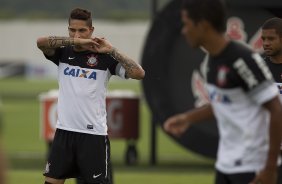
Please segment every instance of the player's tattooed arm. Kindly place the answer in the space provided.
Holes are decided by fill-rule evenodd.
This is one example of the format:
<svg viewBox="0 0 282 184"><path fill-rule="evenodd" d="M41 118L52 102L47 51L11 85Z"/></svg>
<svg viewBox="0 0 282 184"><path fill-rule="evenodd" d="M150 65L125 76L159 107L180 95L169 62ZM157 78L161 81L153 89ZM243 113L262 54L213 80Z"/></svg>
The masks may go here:
<svg viewBox="0 0 282 184"><path fill-rule="evenodd" d="M126 77L132 78L135 79L139 79L139 80L144 78L145 74L145 73L141 66L138 64L133 60L127 56L121 53L115 48L113 46L111 53L110 51L110 55L114 58L125 68L126 72Z"/></svg>
<svg viewBox="0 0 282 184"><path fill-rule="evenodd" d="M37 47L45 54L50 56L54 54L55 53L55 49L62 46L67 46L74 45L75 43L75 42L74 38L64 37L53 36L49 36L47 37L41 37L37 39ZM77 43L79 41L77 40L76 40Z"/></svg>
<svg viewBox="0 0 282 184"><path fill-rule="evenodd" d="M69 46L74 45L74 38L65 37L49 36L48 39L48 46L51 48L55 48L63 46Z"/></svg>

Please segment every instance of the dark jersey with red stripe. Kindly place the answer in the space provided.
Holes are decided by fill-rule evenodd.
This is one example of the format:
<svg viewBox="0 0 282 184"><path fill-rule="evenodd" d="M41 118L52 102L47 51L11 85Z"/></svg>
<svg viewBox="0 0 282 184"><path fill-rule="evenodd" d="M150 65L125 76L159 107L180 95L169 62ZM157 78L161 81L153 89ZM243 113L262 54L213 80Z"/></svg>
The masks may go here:
<svg viewBox="0 0 282 184"><path fill-rule="evenodd" d="M270 70L272 74L276 84L280 92L280 94L281 96L282 94L282 63L279 63L281 64L271 62L270 58L268 57L264 57L264 59ZM282 96L281 97L282 100Z"/></svg>

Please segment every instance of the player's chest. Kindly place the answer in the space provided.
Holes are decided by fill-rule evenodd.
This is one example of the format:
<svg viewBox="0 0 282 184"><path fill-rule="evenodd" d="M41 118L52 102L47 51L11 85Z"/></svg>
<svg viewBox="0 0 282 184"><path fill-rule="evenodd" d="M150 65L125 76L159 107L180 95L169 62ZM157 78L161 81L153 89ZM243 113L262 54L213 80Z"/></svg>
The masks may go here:
<svg viewBox="0 0 282 184"><path fill-rule="evenodd" d="M277 65L273 66L275 65L270 65L269 68L272 74L275 81L276 82L282 83L282 65Z"/></svg>
<svg viewBox="0 0 282 184"><path fill-rule="evenodd" d="M231 66L228 65L223 63L219 63L210 65L209 66L207 70L207 77L208 83L212 84L220 88L233 88L237 86L236 78L234 72L234 71Z"/></svg>
<svg viewBox="0 0 282 184"><path fill-rule="evenodd" d="M87 54L83 55L75 54L72 54L68 55L63 55L61 59L62 59L62 62L67 64L75 66L79 66L83 68L97 68L101 67L102 63L102 61L101 63L102 57L100 55L96 54Z"/></svg>

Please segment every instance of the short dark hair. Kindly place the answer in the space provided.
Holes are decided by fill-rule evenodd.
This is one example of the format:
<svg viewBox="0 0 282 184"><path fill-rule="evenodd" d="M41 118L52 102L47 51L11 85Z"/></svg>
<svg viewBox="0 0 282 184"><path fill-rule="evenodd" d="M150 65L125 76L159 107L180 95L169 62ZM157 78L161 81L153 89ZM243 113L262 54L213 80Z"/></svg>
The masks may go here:
<svg viewBox="0 0 282 184"><path fill-rule="evenodd" d="M222 0L183 0L182 9L188 11L188 14L191 19L196 23L202 20L206 20L207 21L213 26L215 30L222 33L226 31L226 6L224 1Z"/></svg>
<svg viewBox="0 0 282 184"><path fill-rule="evenodd" d="M76 8L72 10L69 17L69 24L71 19L72 20L73 19L86 21L87 25L90 27L92 27L92 21L91 12L85 9L80 8Z"/></svg>
<svg viewBox="0 0 282 184"><path fill-rule="evenodd" d="M275 29L278 35L279 33L279 36L282 36L282 19L277 17L273 17L275 18L271 18L265 21L266 22L262 25L262 29Z"/></svg>

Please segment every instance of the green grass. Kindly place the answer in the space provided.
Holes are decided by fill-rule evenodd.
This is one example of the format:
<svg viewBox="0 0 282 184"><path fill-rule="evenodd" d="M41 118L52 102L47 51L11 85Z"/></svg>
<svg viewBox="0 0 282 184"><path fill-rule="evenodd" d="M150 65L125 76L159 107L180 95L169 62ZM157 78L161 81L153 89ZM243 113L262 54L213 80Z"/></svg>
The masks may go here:
<svg viewBox="0 0 282 184"><path fill-rule="evenodd" d="M137 166L127 167L124 164L124 153L126 149L126 141L113 139L111 142L112 160L114 167L114 171L115 183L121 183L125 184L133 183L137 184L146 182L147 184L156 183L178 184L185 183L212 183L213 165L213 161L190 152L170 139L160 128L157 131L157 157L158 165L152 168L149 163L150 153L150 122L151 116L146 103L142 96L141 83L131 80L126 81L114 80L109 85L109 90L118 89L129 89L134 91L141 96L140 111L140 137L137 143L139 161ZM9 172L10 184L26 183L33 184L42 183L43 179L41 172L44 167L44 161L46 150L46 142L39 137L39 107L40 103L38 97L39 93L57 88L57 81L37 80L9 79L0 80L0 97L2 98L3 130L3 138L5 147L10 163L10 170ZM23 180L27 177L27 181Z"/></svg>
<svg viewBox="0 0 282 184"><path fill-rule="evenodd" d="M12 170L8 172L8 183L11 184L21 184L19 183L26 184L41 184L45 183L43 181L42 172L41 172L37 170ZM75 184L75 181L73 180L69 180L65 183L68 184Z"/></svg>
<svg viewBox="0 0 282 184"><path fill-rule="evenodd" d="M116 169L114 175L114 183L117 184L156 184L154 183L166 184L212 184L214 176L212 172L194 172L174 170L162 171L158 169L151 168L144 170L136 168L132 169L120 170ZM42 183L42 173L37 170L11 170L8 175L9 179L9 183L12 184L26 183L31 184L38 184ZM66 180L66 184L76 184L74 179Z"/></svg>

